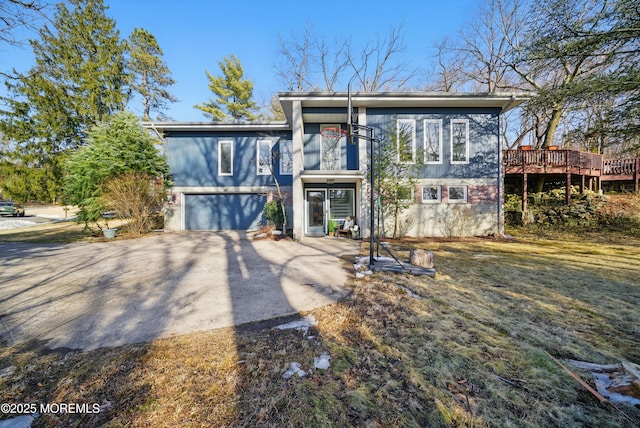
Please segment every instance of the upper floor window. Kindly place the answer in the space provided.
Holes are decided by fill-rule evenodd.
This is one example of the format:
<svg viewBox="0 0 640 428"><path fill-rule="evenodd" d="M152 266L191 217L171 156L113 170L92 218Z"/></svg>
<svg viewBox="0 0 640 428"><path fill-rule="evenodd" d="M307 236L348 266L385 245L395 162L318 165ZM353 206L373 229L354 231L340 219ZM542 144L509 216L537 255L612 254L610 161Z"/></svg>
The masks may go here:
<svg viewBox="0 0 640 428"><path fill-rule="evenodd" d="M443 150L442 145L442 119L436 119L434 120L426 119L424 121L424 147L425 163L430 164L438 164L442 163L442 154Z"/></svg>
<svg viewBox="0 0 640 428"><path fill-rule="evenodd" d="M453 119L451 122L451 164L465 164L469 162L469 123L467 119Z"/></svg>
<svg viewBox="0 0 640 428"><path fill-rule="evenodd" d="M272 161L271 140L257 140L257 155L256 159L257 169L257 175L271 175Z"/></svg>
<svg viewBox="0 0 640 428"><path fill-rule="evenodd" d="M415 120L411 119L397 119L397 127L396 136L398 156L398 161L402 163L414 163L416 158L416 131Z"/></svg>
<svg viewBox="0 0 640 428"><path fill-rule="evenodd" d="M292 140L280 140L279 147L279 155L278 153L280 167L279 168L280 175L292 175L293 171L293 159Z"/></svg>
<svg viewBox="0 0 640 428"><path fill-rule="evenodd" d="M218 175L223 176L233 176L233 140L218 140Z"/></svg>
<svg viewBox="0 0 640 428"><path fill-rule="evenodd" d="M343 134L339 131L341 127L336 124L325 124L320 126L321 132L321 170L340 170L342 165L341 158L341 147L345 139Z"/></svg>

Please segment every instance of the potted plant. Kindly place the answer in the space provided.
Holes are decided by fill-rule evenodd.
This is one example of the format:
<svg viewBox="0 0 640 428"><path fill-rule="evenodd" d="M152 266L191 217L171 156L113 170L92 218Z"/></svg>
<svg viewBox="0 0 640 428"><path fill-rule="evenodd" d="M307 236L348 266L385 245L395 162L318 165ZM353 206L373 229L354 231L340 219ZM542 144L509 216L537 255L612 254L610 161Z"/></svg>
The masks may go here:
<svg viewBox="0 0 640 428"><path fill-rule="evenodd" d="M102 218L105 220L106 228L101 228L102 231L105 238L111 239L115 238L115 237L117 230L116 228L110 228L108 224L108 220L114 218L115 218L115 212L112 211L109 211L101 213ZM98 227L100 227L99 224Z"/></svg>
<svg viewBox="0 0 640 428"><path fill-rule="evenodd" d="M335 231L337 227L337 222L332 218L330 218L328 222L329 237L330 236L335 236Z"/></svg>

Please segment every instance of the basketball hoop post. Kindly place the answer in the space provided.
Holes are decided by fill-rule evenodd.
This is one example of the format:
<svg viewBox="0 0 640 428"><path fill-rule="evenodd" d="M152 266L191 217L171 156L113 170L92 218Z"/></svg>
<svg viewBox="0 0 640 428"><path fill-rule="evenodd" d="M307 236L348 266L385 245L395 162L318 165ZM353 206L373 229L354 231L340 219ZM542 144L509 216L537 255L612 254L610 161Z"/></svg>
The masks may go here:
<svg viewBox="0 0 640 428"><path fill-rule="evenodd" d="M365 139L369 142L370 146L370 194L369 243L369 266L373 265L376 261L374 257L374 246L375 238L374 234L375 224L375 197L374 193L375 187L375 144L381 141L375 137L375 132L374 128L368 126L356 124L351 124L351 136L357 140L361 138ZM353 133L353 131L365 130L367 134L363 135L357 133Z"/></svg>
<svg viewBox="0 0 640 428"><path fill-rule="evenodd" d="M369 252L369 265L372 266L376 261L374 257L374 247L375 237L374 233L375 225L375 197L374 193L375 189L375 144L381 141L375 137L375 131L373 127L359 124L353 120L353 112L351 88L351 81L349 81L347 88L347 130L343 131L351 144L356 144L358 139L364 139L368 141L370 145L370 197ZM364 136L359 133L360 130L365 130Z"/></svg>

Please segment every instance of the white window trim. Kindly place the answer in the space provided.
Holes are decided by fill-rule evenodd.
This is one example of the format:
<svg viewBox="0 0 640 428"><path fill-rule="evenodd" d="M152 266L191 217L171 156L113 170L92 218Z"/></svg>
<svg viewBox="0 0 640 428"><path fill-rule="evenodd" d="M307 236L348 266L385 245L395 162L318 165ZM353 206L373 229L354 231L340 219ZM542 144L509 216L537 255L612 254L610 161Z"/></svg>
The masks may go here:
<svg viewBox="0 0 640 428"><path fill-rule="evenodd" d="M468 199L468 186L466 185L450 185L452 186L448 186L447 193L447 198L449 203L467 203ZM452 200L450 197L450 189L453 187L458 187L463 188L464 199L454 199Z"/></svg>
<svg viewBox="0 0 640 428"><path fill-rule="evenodd" d="M469 119L451 119L450 140L450 146L451 164L469 164L469 153L470 149L469 134ZM453 156L454 124L459 123L465 124L465 143L466 141L465 148L466 152L465 153L465 161L454 161Z"/></svg>
<svg viewBox="0 0 640 428"><path fill-rule="evenodd" d="M218 140L218 176L233 176L234 144L234 140ZM222 147L225 145L229 145L231 149L231 153L230 160L231 171L227 173L222 171L222 163L221 165L222 157Z"/></svg>
<svg viewBox="0 0 640 428"><path fill-rule="evenodd" d="M293 175L293 144L292 140L280 140L279 167L279 175ZM289 153L291 165L291 171L283 171L283 151L282 149L284 143L289 146Z"/></svg>
<svg viewBox="0 0 640 428"><path fill-rule="evenodd" d="M424 160L425 164L443 164L443 119L424 119L423 123L424 129L423 147L424 149ZM432 123L438 124L439 130L439 137L438 146L439 150L438 157L439 161L427 161L427 125Z"/></svg>
<svg viewBox="0 0 640 428"><path fill-rule="evenodd" d="M422 197L422 203L429 204L437 203L441 203L442 199L442 186L440 185L425 185L421 187ZM425 199L424 196L424 188L430 188L432 187L436 187L437 189L437 199Z"/></svg>
<svg viewBox="0 0 640 428"><path fill-rule="evenodd" d="M416 159L416 123L415 119L397 119L396 132L397 155L397 159L398 163L402 163L409 164L415 163ZM401 155L400 146L400 136L401 124L410 124L413 130L411 138L412 138L412 156L409 162L400 160Z"/></svg>
<svg viewBox="0 0 640 428"><path fill-rule="evenodd" d="M272 147L272 141L265 139L261 139L256 141L256 174L260 176L271 175L272 161L272 155L271 151ZM263 166L261 163L261 145L267 144L269 148L269 164Z"/></svg>

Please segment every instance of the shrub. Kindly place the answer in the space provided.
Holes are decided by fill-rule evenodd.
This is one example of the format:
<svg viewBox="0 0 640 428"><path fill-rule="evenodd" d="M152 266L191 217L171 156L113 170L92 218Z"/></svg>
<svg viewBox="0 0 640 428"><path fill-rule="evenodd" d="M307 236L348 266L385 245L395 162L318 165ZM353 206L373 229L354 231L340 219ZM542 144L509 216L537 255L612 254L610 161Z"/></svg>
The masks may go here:
<svg viewBox="0 0 640 428"><path fill-rule="evenodd" d="M284 222L283 205L281 201L277 200L271 200L265 204L263 211L263 215L269 226L275 227L277 229L281 228Z"/></svg>
<svg viewBox="0 0 640 428"><path fill-rule="evenodd" d="M155 180L149 174L139 173L128 173L108 181L103 188L102 203L114 211L117 217L130 220L129 228L133 234L140 235L148 232L155 227L155 215L162 209L166 193L163 185Z"/></svg>

